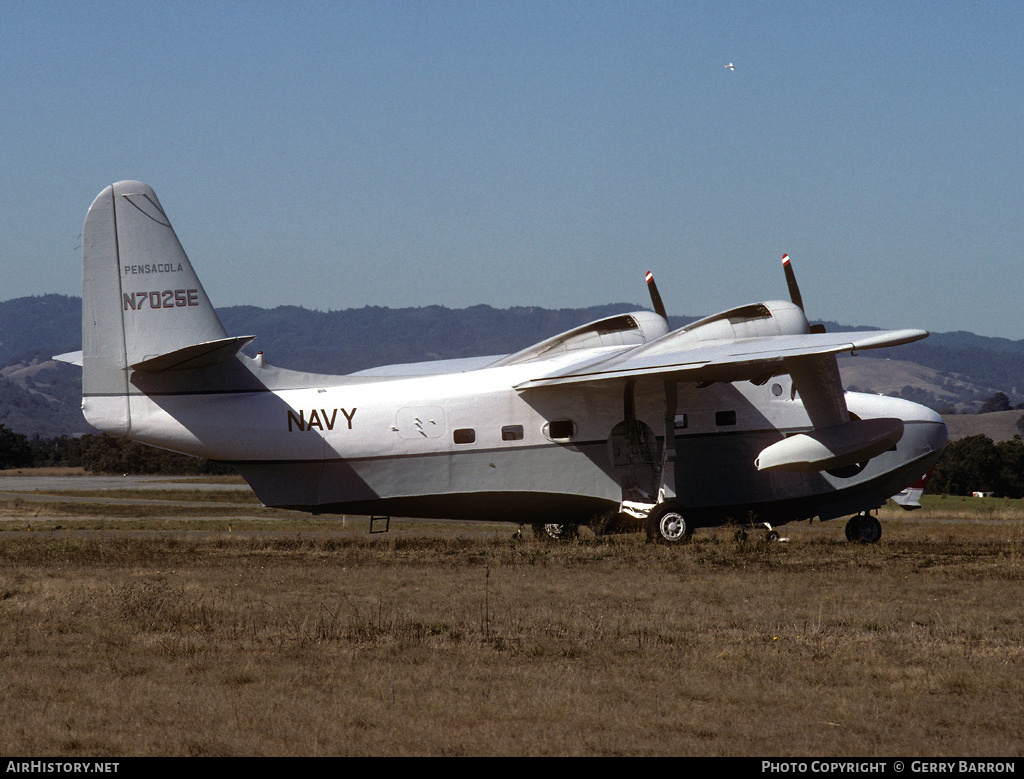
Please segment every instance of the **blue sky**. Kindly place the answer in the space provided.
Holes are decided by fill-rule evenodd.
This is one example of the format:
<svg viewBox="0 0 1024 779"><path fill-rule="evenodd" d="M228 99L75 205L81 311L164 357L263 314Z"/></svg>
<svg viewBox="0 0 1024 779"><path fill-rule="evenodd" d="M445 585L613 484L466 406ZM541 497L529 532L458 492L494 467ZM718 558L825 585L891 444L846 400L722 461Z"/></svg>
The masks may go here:
<svg viewBox="0 0 1024 779"><path fill-rule="evenodd" d="M80 233L86 210L101 188L120 179L141 179L155 188L215 305L299 305L324 310L377 306L469 305L579 307L618 301L649 305L642 275L653 269L670 313L697 315L787 294L779 260L784 251L792 256L811 319L1024 338L1024 2L144 2L4 2L0 5L0 299L47 293L81 294Z"/></svg>

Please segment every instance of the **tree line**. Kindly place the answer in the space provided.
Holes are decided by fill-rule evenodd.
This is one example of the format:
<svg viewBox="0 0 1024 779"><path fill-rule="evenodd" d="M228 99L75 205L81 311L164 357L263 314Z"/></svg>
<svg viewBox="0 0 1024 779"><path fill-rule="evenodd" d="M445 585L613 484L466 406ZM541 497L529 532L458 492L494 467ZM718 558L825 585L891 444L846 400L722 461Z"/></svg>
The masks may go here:
<svg viewBox="0 0 1024 779"><path fill-rule="evenodd" d="M223 464L170 452L106 434L91 434L50 438L30 437L13 431L0 424L0 469L44 467L80 467L92 473L107 474L217 475L235 473L230 467ZM974 435L949 443L932 472L927 488L929 494L969 495L976 491L992 492L997 497L1024 498L1024 442L1019 435L1007 441L994 442L986 435Z"/></svg>
<svg viewBox="0 0 1024 779"><path fill-rule="evenodd" d="M29 437L0 425L0 469L47 467L80 467L93 473L110 474L218 475L235 473L231 468L222 464L158 449L107 434L87 434L79 436L60 436L52 438Z"/></svg>
<svg viewBox="0 0 1024 779"><path fill-rule="evenodd" d="M932 472L926 490L930 494L970 495L975 491L991 492L997 497L1024 498L1024 442L1018 434L1010 440L995 442L987 436L979 434L963 438L949 443Z"/></svg>

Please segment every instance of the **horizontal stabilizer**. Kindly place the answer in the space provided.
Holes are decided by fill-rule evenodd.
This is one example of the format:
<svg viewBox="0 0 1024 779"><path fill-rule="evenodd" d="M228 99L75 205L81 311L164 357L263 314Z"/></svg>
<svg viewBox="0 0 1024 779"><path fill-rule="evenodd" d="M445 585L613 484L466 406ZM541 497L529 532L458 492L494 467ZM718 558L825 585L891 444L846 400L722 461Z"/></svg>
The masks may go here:
<svg viewBox="0 0 1024 779"><path fill-rule="evenodd" d="M51 357L54 361L67 363L81 367L83 364L83 352L80 350L77 351L69 352Z"/></svg>
<svg viewBox="0 0 1024 779"><path fill-rule="evenodd" d="M865 420L858 420L791 436L762 450L755 462L757 470L775 470L805 472L813 472L853 465L864 462L894 447L903 436L904 424L900 418L878 418Z"/></svg>
<svg viewBox="0 0 1024 779"><path fill-rule="evenodd" d="M231 359L245 346L254 340L256 336L239 336L190 345L164 354L145 359L130 366L137 371L154 372L196 369L210 366Z"/></svg>

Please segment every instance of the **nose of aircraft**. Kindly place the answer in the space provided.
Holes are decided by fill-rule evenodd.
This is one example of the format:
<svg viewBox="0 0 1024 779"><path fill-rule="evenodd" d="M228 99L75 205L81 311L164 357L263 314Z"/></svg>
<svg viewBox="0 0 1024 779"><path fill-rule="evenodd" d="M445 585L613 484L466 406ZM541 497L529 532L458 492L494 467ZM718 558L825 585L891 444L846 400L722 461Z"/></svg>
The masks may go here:
<svg viewBox="0 0 1024 779"><path fill-rule="evenodd" d="M913 430L913 445L909 455L914 457L941 451L948 442L948 429L942 417L936 412L922 405L908 403L910 413L903 415L907 430Z"/></svg>
<svg viewBox="0 0 1024 779"><path fill-rule="evenodd" d="M943 448L948 441L948 429L941 415L930 409L924 408L925 412L923 421L927 430L927 437L928 443L932 451L937 451Z"/></svg>
<svg viewBox="0 0 1024 779"><path fill-rule="evenodd" d="M943 418L936 412L922 405L906 400L882 396L859 396L858 400L864 402L863 407L858 406L857 413L865 410L867 416L890 416L902 419L904 423L904 435L899 447L906 461L916 460L941 451L948 441L948 430Z"/></svg>
<svg viewBox="0 0 1024 779"><path fill-rule="evenodd" d="M943 422L939 416L939 420L936 424L933 431L933 449L938 450L944 447L948 441L948 429L944 421Z"/></svg>

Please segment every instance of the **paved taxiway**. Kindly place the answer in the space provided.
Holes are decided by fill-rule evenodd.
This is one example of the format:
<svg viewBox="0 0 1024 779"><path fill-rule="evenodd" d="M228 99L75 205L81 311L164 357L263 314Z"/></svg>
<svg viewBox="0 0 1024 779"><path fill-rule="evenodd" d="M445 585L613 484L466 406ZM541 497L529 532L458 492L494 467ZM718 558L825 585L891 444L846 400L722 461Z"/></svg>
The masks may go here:
<svg viewBox="0 0 1024 779"><path fill-rule="evenodd" d="M48 492L140 489L192 490L207 491L250 491L249 486L243 483L209 483L197 481L188 481L189 477L173 476L131 476L77 475L73 476L16 474L0 474L0 494L11 492Z"/></svg>

